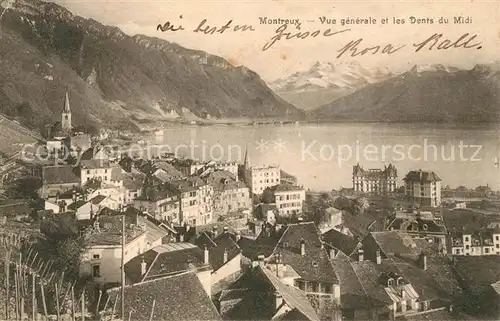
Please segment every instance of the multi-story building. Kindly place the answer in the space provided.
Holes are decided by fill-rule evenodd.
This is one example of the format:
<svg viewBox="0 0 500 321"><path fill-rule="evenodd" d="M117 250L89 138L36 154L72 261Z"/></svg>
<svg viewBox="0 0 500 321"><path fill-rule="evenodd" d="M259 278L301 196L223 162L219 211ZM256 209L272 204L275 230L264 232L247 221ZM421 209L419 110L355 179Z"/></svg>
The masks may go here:
<svg viewBox="0 0 500 321"><path fill-rule="evenodd" d="M416 203L429 206L436 207L441 204L441 180L435 172L430 172L419 170L417 171L410 171L404 178L405 195Z"/></svg>
<svg viewBox="0 0 500 321"><path fill-rule="evenodd" d="M154 216L154 218L161 220L165 220L172 223L181 223L180 212L180 207L178 195L164 186L145 186L142 190L139 197L134 198L132 202L135 208L145 211Z"/></svg>
<svg viewBox="0 0 500 321"><path fill-rule="evenodd" d="M113 185L119 187L123 187L122 169L118 166L112 164L107 160L94 159L90 160L82 160L80 163L80 176L82 185L86 183L91 180L97 180L105 182Z"/></svg>
<svg viewBox="0 0 500 321"><path fill-rule="evenodd" d="M178 180L167 182L166 185L172 191L180 198L180 223L187 223L193 226L205 225L213 221L213 187L198 177L194 176L183 180Z"/></svg>
<svg viewBox="0 0 500 321"><path fill-rule="evenodd" d="M212 186L214 190L214 195L213 199L214 203L214 217L220 216L241 210L249 210L251 207L250 193L248 187L242 182L237 181L232 173L223 170L217 171L211 173L205 178L206 182Z"/></svg>
<svg viewBox="0 0 500 321"><path fill-rule="evenodd" d="M238 164L235 162L217 162L212 160L207 162L199 161L191 159L174 159L169 163L173 166L179 171L186 176L199 175L204 177L210 172L223 170L232 173L238 180Z"/></svg>
<svg viewBox="0 0 500 321"><path fill-rule="evenodd" d="M281 183L281 172L279 166L251 166L249 161L248 150L245 154L245 158L243 166L243 174L244 180L248 187L249 187L252 194L259 195L263 193L266 188L273 187Z"/></svg>
<svg viewBox="0 0 500 321"><path fill-rule="evenodd" d="M388 166L384 166L384 169L365 169L358 164L353 167L353 188L355 192L367 193L377 195L383 195L396 192L397 186L397 170L395 166L391 164Z"/></svg>
<svg viewBox="0 0 500 321"><path fill-rule="evenodd" d="M39 192L42 199L50 196L54 196L58 193L63 193L76 187L80 185L80 178L78 174L77 168L72 166L62 165L60 166L47 166L43 167L42 172L42 187Z"/></svg>
<svg viewBox="0 0 500 321"><path fill-rule="evenodd" d="M475 256L486 255L500 255L500 229L496 228L488 228L480 231L454 231L449 234L449 247L452 255L471 255Z"/></svg>
<svg viewBox="0 0 500 321"><path fill-rule="evenodd" d="M121 237L122 223L120 222L121 216L101 217L94 222L94 226L88 232L89 246L82 256L82 262L80 265L80 274L90 274L95 282L99 284L112 283L121 283L121 277L120 269L121 259ZM125 254L124 259L125 263L147 250L146 231L140 227L133 224L127 223L125 233Z"/></svg>
<svg viewBox="0 0 500 321"><path fill-rule="evenodd" d="M303 204L305 200L305 191L302 187L285 184L281 184L276 186L272 189L274 194L275 202L279 215L284 216L294 214L301 214L303 211Z"/></svg>
<svg viewBox="0 0 500 321"><path fill-rule="evenodd" d="M430 243L436 245L434 246L442 252L440 253L446 253L447 248L446 244L447 238L447 230L442 220L436 217L432 212L428 211L413 210L411 211L398 211L393 215L388 218L385 228L387 230L392 230L401 232L414 238L426 239Z"/></svg>

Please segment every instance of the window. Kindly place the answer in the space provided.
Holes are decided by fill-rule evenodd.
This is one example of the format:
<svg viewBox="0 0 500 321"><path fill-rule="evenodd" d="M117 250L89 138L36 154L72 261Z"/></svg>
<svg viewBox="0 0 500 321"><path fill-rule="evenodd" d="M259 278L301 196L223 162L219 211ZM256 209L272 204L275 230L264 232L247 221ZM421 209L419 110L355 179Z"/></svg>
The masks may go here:
<svg viewBox="0 0 500 321"><path fill-rule="evenodd" d="M465 249L466 247L466 250L469 250L470 246L468 245L466 245Z"/></svg>
<svg viewBox="0 0 500 321"><path fill-rule="evenodd" d="M100 259L100 255L98 254L94 254L93 257L93 259Z"/></svg>
<svg viewBox="0 0 500 321"><path fill-rule="evenodd" d="M469 237L467 236L465 236L465 242L469 242Z"/></svg>
<svg viewBox="0 0 500 321"><path fill-rule="evenodd" d="M100 277L100 265L92 265L92 276L95 277Z"/></svg>
<svg viewBox="0 0 500 321"><path fill-rule="evenodd" d="M484 249L486 254L490 253L489 252L489 248L486 248Z"/></svg>

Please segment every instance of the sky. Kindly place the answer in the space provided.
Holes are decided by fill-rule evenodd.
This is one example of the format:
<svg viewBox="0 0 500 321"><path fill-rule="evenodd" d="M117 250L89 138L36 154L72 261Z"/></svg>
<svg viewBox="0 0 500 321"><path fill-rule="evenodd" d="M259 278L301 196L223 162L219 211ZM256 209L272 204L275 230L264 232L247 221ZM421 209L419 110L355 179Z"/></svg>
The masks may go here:
<svg viewBox="0 0 500 321"><path fill-rule="evenodd" d="M354 1L282 0L252 0L213 1L176 0L166 1L94 0L90 1L74 0L54 0L75 14L96 20L106 25L116 26L129 35L141 34L161 38L192 49L199 49L224 58L234 65L243 65L259 73L264 80L269 81L308 69L316 62L344 63L357 62L366 67L385 67L392 71L401 71L409 69L416 64L446 64L468 69L479 63L488 63L500 60L500 1L404 1L384 1L374 0ZM303 39L282 39L263 52L263 47L275 34L280 24L260 24L259 17L291 19L300 19L300 31L293 25L287 25L287 30L293 33L320 30L321 35L328 27L333 31L349 30L329 37L321 36ZM434 33L443 34L442 38L455 42L462 34L477 35L469 44L480 43L475 49L453 48L443 50L429 50L428 46L416 53L413 45L431 37ZM251 25L255 31L233 31L229 29L222 34L207 35L193 31L204 18L207 25L220 27L232 19L234 25ZM365 48L380 45L379 53L353 57L346 53L339 57L339 51L351 41L362 38L358 52ZM375 24L340 25L342 19L371 18L377 20ZM161 32L156 30L157 25L168 21L176 26L182 25L185 30ZM413 24L408 20L412 16L419 19L433 18L434 24ZM454 16L470 17L472 22L468 24L453 24ZM391 55L380 52L389 43L395 48L405 46ZM321 24L320 17L336 20L336 24ZM440 16L449 20L448 24L438 24ZM394 24L394 19L405 19L405 24ZM388 18L388 24L380 24L383 18Z"/></svg>

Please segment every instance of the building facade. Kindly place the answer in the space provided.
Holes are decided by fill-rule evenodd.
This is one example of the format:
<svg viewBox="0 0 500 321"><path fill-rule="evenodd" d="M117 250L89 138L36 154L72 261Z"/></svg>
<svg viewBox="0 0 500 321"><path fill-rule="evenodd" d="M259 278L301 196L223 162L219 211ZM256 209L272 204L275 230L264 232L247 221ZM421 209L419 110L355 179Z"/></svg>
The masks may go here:
<svg viewBox="0 0 500 321"><path fill-rule="evenodd" d="M280 184L273 189L274 194L275 202L279 215L284 216L295 214L303 214L303 206L305 199L305 190L301 187L285 184Z"/></svg>
<svg viewBox="0 0 500 321"><path fill-rule="evenodd" d="M489 228L481 231L463 231L457 232L455 231L450 234L449 246L451 250L451 254L456 256L467 255L475 256L490 255L500 255L500 229L496 228Z"/></svg>
<svg viewBox="0 0 500 321"><path fill-rule="evenodd" d="M404 178L405 195L411 200L418 204L435 207L439 206L441 203L441 180L435 172L430 172L420 170L416 171L410 171Z"/></svg>
<svg viewBox="0 0 500 321"><path fill-rule="evenodd" d="M395 166L391 164L384 166L384 169L365 169L358 164L353 167L353 188L355 192L365 193L377 195L384 195L388 193L395 193L397 188L397 170Z"/></svg>

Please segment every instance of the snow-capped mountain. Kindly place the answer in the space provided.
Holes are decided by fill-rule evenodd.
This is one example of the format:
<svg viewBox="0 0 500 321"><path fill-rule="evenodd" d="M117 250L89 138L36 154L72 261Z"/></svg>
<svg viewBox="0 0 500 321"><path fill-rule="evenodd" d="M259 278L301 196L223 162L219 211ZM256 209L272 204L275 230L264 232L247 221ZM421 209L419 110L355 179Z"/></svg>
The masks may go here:
<svg viewBox="0 0 500 321"><path fill-rule="evenodd" d="M344 96L366 85L379 82L393 76L386 68L369 68L363 67L357 62L342 63L320 62L316 62L309 70L302 72L297 72L287 77L279 79L268 84L274 91L284 99L300 108L306 109L310 109Z"/></svg>
<svg viewBox="0 0 500 321"><path fill-rule="evenodd" d="M450 66L446 66L442 64L425 64L421 65L414 65L411 71L419 73L429 71L441 71L450 73L453 72L459 71L461 69L454 67Z"/></svg>

